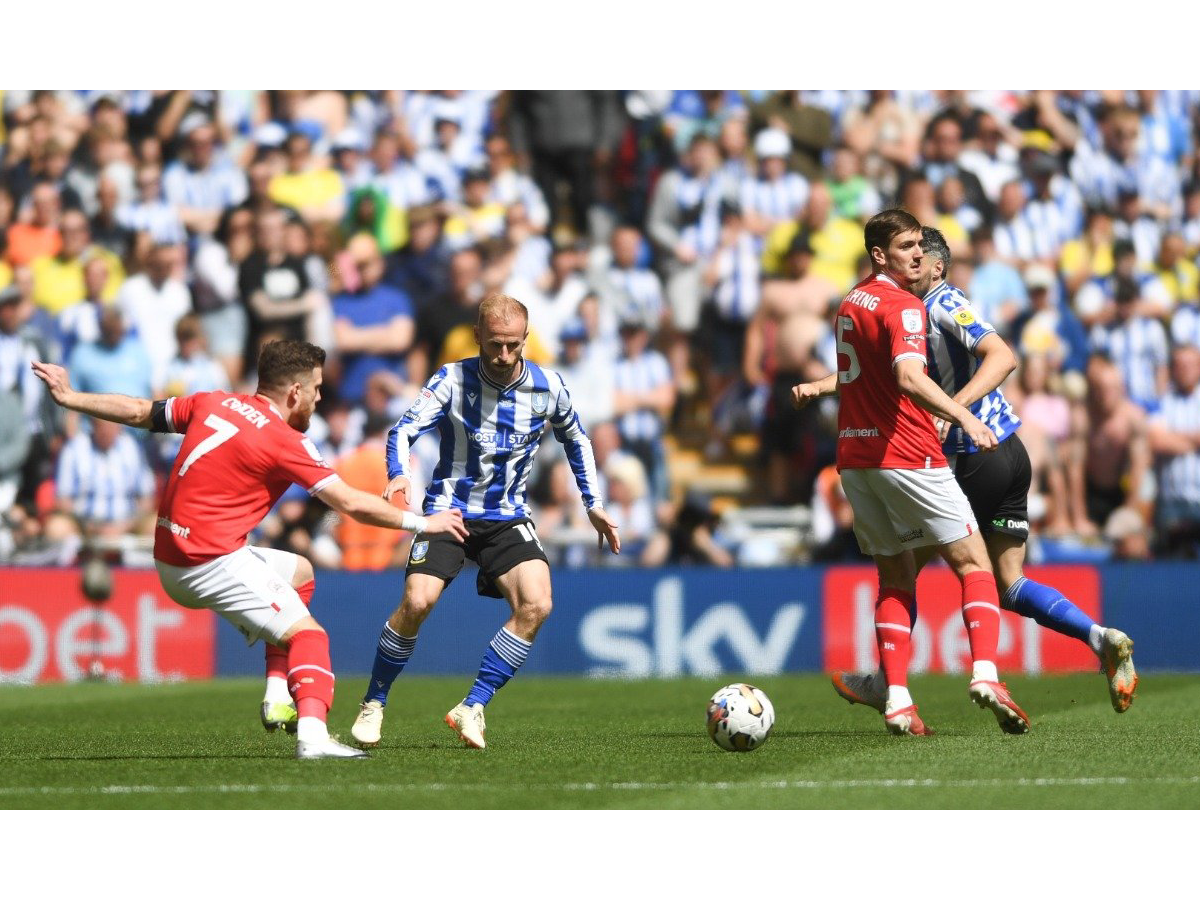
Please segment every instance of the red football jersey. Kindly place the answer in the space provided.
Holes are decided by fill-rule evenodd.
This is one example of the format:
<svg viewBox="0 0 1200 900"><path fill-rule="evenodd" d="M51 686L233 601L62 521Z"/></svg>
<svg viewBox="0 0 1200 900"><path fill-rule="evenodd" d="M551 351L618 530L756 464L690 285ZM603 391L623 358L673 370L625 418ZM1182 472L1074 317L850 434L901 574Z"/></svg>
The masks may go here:
<svg viewBox="0 0 1200 900"><path fill-rule="evenodd" d="M246 543L247 538L293 481L314 493L338 478L309 439L288 425L274 405L261 397L215 391L167 400L166 415L169 430L185 434L159 506L153 557L174 566L191 567L235 551Z"/></svg>
<svg viewBox="0 0 1200 900"><path fill-rule="evenodd" d="M923 301L899 287L890 277L881 273L860 281L841 301L834 323L837 346L839 404L837 458L837 468L931 468L947 466L930 414L901 394L893 370L895 363L908 357L926 361L926 312Z"/></svg>

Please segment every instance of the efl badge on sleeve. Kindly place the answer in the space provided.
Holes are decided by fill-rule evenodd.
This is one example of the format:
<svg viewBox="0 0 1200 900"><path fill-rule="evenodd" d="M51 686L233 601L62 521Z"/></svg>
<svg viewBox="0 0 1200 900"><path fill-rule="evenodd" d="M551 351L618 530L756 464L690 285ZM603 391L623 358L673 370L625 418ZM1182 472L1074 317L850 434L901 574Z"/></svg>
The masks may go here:
<svg viewBox="0 0 1200 900"><path fill-rule="evenodd" d="M532 408L535 414L544 415L548 406L548 393L540 391L532 394Z"/></svg>
<svg viewBox="0 0 1200 900"><path fill-rule="evenodd" d="M922 325L920 311L915 309L904 309L902 312L902 324L906 331L913 334L918 334L923 330Z"/></svg>
<svg viewBox="0 0 1200 900"><path fill-rule="evenodd" d="M422 563L425 559L428 553L429 545L428 541L413 542L411 550L410 561L414 564Z"/></svg>
<svg viewBox="0 0 1200 900"><path fill-rule="evenodd" d="M966 307L960 307L953 312L954 319L962 326L969 326L975 323L976 320L971 310Z"/></svg>

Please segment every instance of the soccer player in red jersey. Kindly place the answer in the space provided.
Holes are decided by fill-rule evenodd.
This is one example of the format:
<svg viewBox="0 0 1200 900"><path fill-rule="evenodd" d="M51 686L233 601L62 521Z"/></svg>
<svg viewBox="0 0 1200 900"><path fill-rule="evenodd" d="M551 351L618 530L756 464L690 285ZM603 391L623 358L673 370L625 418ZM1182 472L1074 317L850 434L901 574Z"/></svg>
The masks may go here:
<svg viewBox="0 0 1200 900"><path fill-rule="evenodd" d="M255 395L209 392L157 401L110 394L75 392L64 368L36 361L31 364L59 405L91 416L158 432L183 433L184 438L159 505L154 554L163 588L179 605L212 609L237 627L251 644L260 638L276 649L274 662L296 704L297 758L355 758L367 755L329 737L326 722L334 691L327 634L306 608L314 586L312 564L295 554L249 546L247 537L293 481L340 512L372 525L466 537L466 528L457 509L423 517L399 510L380 497L350 487L333 472L304 433L320 395L325 351L301 341L281 341L264 346L258 363L259 383Z"/></svg>
<svg viewBox="0 0 1200 900"><path fill-rule="evenodd" d="M965 407L953 400L926 374L926 311L922 301L904 289L922 278L921 224L905 210L891 209L874 216L865 227L865 241L873 272L842 299L834 321L839 371L821 381L797 385L792 392L797 408L835 391L839 397L837 463L844 491L854 510L854 531L861 548L876 559L880 584L875 617L877 644L888 687L883 715L889 732L929 735L906 686L912 624L916 616L914 549L934 545L962 582L964 615L974 665L968 694L975 703L992 710L1005 733L1027 732L1029 721L1000 682L995 663L999 629L998 594L988 555L969 503L947 465L930 412L957 425L985 452L997 448L997 436Z"/></svg>

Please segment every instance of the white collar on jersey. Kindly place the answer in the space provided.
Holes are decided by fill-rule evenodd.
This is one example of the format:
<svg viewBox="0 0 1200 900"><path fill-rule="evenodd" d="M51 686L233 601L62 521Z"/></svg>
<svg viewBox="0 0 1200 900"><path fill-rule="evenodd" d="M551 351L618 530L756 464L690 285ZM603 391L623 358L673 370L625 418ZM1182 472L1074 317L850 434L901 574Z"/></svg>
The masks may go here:
<svg viewBox="0 0 1200 900"><path fill-rule="evenodd" d="M882 280L887 282L898 288L901 286L898 283L884 272L880 272L875 275L875 280Z"/></svg>
<svg viewBox="0 0 1200 900"><path fill-rule="evenodd" d="M522 358L521 363L522 371L520 376L505 386L488 376L481 358L479 368L479 373L482 380L500 391L507 391L515 388L522 384L529 376L529 367L526 360Z"/></svg>

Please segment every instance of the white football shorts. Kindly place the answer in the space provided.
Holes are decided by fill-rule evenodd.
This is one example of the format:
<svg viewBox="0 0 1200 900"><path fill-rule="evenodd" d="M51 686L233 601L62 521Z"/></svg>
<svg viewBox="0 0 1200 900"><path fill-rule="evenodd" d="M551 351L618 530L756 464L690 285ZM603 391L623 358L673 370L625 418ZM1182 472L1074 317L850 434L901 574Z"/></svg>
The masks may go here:
<svg viewBox="0 0 1200 900"><path fill-rule="evenodd" d="M977 522L967 499L949 467L925 469L843 469L840 474L843 490L854 511L854 532L862 552L874 556L893 556L919 547L952 543L978 530Z"/></svg>
<svg viewBox="0 0 1200 900"><path fill-rule="evenodd" d="M250 645L260 638L278 644L287 631L310 613L291 584L298 562L298 556L288 552L246 545L234 552L194 567L179 567L155 560L161 582L168 595L176 602L188 608L211 609L236 626Z"/></svg>

